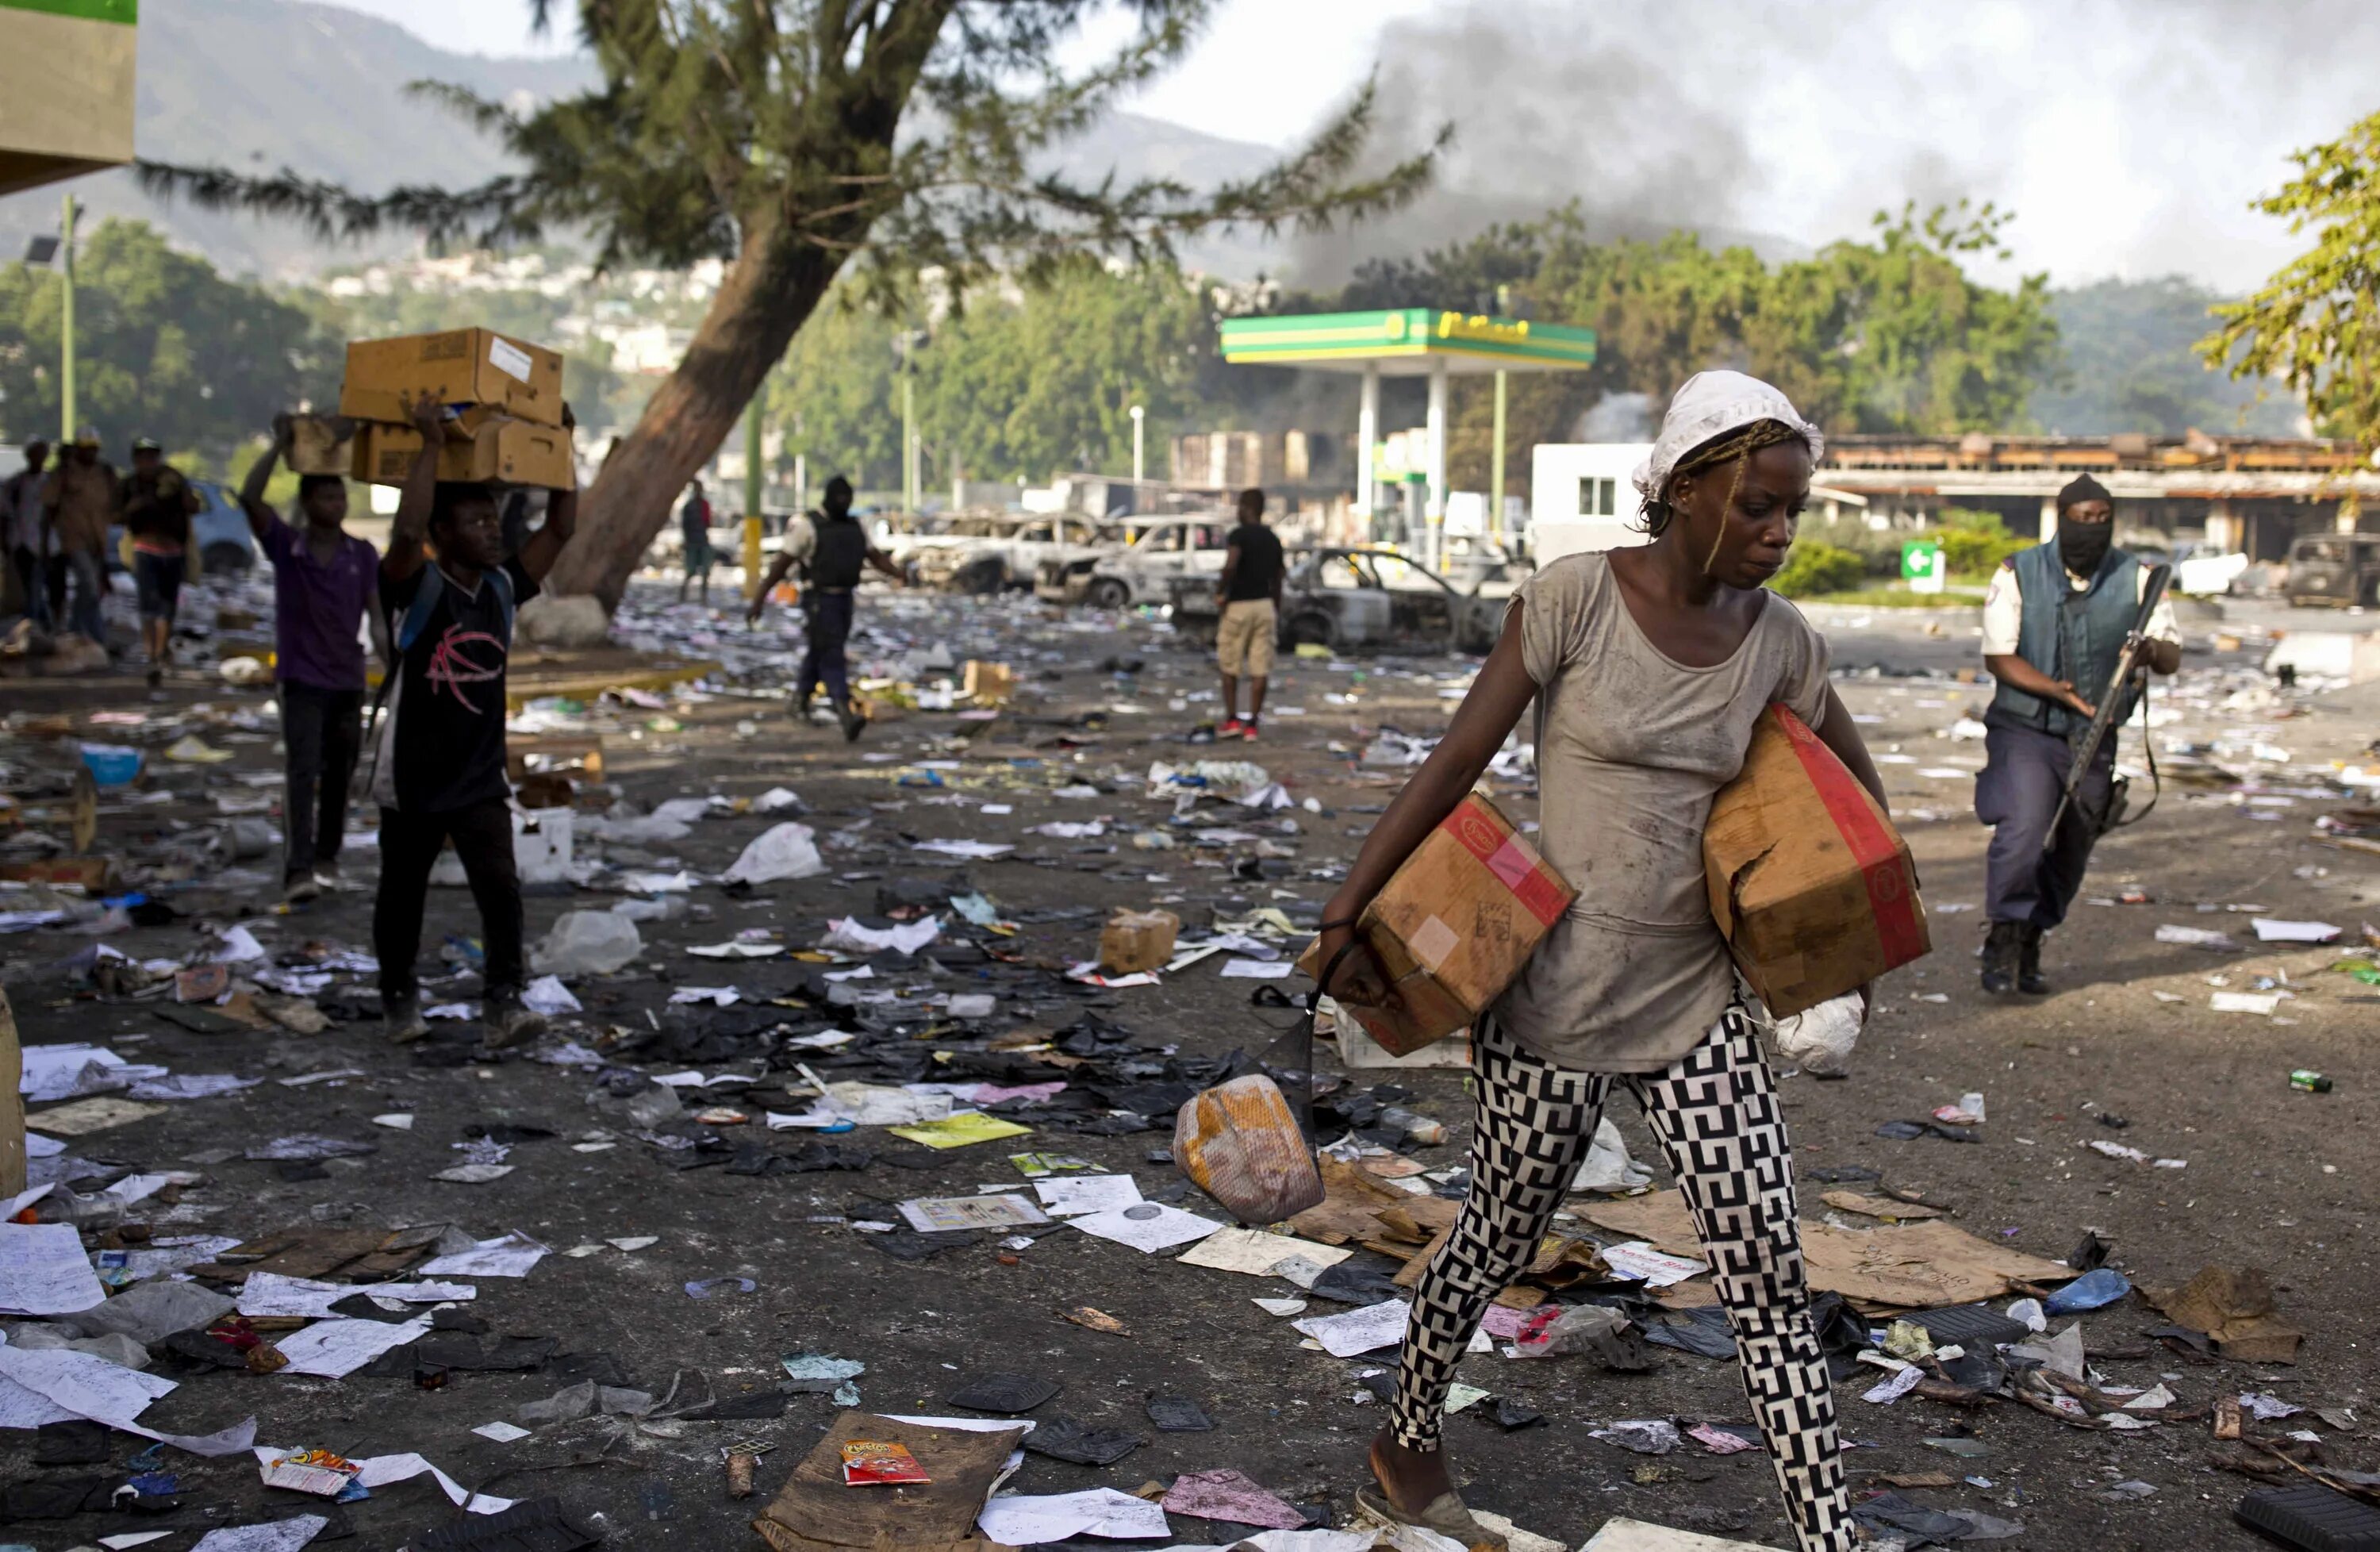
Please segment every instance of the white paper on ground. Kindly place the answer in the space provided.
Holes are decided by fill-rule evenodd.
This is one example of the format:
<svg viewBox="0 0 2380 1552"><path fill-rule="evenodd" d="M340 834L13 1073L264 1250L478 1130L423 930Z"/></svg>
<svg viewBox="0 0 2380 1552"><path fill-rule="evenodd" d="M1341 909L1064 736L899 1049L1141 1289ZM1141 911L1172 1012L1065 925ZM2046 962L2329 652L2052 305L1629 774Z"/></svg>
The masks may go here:
<svg viewBox="0 0 2380 1552"><path fill-rule="evenodd" d="M546 1247L517 1231L497 1238L479 1242L473 1250L437 1257L415 1269L419 1277L524 1277L549 1252Z"/></svg>
<svg viewBox="0 0 2380 1552"><path fill-rule="evenodd" d="M1292 1322L1295 1329L1321 1343L1325 1351L1334 1357L1351 1357L1402 1342L1411 1309L1408 1300L1394 1299L1331 1316L1307 1317Z"/></svg>
<svg viewBox="0 0 2380 1552"><path fill-rule="evenodd" d="M1202 1239L1226 1226L1163 1204L1145 1202L1107 1212L1079 1216L1066 1220L1073 1228L1148 1253Z"/></svg>
<svg viewBox="0 0 2380 1552"><path fill-rule="evenodd" d="M424 1316L401 1323L335 1317L322 1320L278 1340L275 1344L289 1362L279 1373L336 1378L345 1376L394 1348L418 1340L431 1329L431 1316Z"/></svg>
<svg viewBox="0 0 2380 1552"><path fill-rule="evenodd" d="M868 928L853 918L830 919L828 932L817 946L825 950L865 954L890 951L909 956L939 939L941 929L941 917L934 916L881 929Z"/></svg>
<svg viewBox="0 0 2380 1552"><path fill-rule="evenodd" d="M177 1534L172 1531L151 1531L124 1533L98 1537L98 1544L113 1552L121 1552Z"/></svg>
<svg viewBox="0 0 2380 1552"><path fill-rule="evenodd" d="M22 1316L53 1316L91 1309L106 1297L82 1248L78 1230L71 1224L21 1224L0 1222L0 1314Z"/></svg>
<svg viewBox="0 0 2380 1552"><path fill-rule="evenodd" d="M1063 1177L1036 1181L1033 1185L1042 1206L1053 1216L1062 1218L1115 1210L1139 1204L1143 1200L1134 1177L1123 1174Z"/></svg>
<svg viewBox="0 0 2380 1552"><path fill-rule="evenodd" d="M999 1194L961 1198L943 1197L914 1199L898 1204L900 1212L912 1229L921 1233L1040 1225L1050 1219L1030 1202L1012 1190Z"/></svg>
<svg viewBox="0 0 2380 1552"><path fill-rule="evenodd" d="M1608 1267L1620 1277L1641 1279L1649 1288L1666 1287L1701 1274L1708 1269L1703 1262L1658 1252L1644 1242L1633 1242L1604 1248L1600 1254Z"/></svg>
<svg viewBox="0 0 2380 1552"><path fill-rule="evenodd" d="M12 1197L0 1202L0 1222L11 1220L26 1208L51 1194L56 1187L55 1182L30 1187ZM5 1301L6 1293L0 1291L0 1301Z"/></svg>
<svg viewBox="0 0 2380 1552"><path fill-rule="evenodd" d="M1236 957L1226 962L1221 970L1222 978L1280 979L1288 976L1295 967L1292 961L1271 962Z"/></svg>
<svg viewBox="0 0 2380 1552"><path fill-rule="evenodd" d="M1087 1534L1111 1539L1170 1539L1172 1534L1161 1506L1112 1488L1093 1488L1067 1494L1012 1496L989 1499L978 1518L978 1525L988 1540L1012 1546L1033 1546Z"/></svg>
<svg viewBox="0 0 2380 1552"><path fill-rule="evenodd" d="M212 1436L180 1436L147 1428L134 1420L153 1400L177 1388L174 1381L121 1367L98 1357L70 1350L25 1351L0 1344L0 1428L30 1428L45 1422L86 1418L201 1456L217 1457L243 1452L252 1445L256 1424L252 1416Z"/></svg>
<svg viewBox="0 0 2380 1552"><path fill-rule="evenodd" d="M125 1060L110 1049L83 1044L24 1045L19 1092L30 1102L53 1102L121 1087L127 1080L118 1070L127 1067Z"/></svg>
<svg viewBox="0 0 2380 1552"><path fill-rule="evenodd" d="M1283 1262L1300 1258L1319 1269L1348 1258L1352 1250L1252 1229L1228 1227L1207 1238L1177 1259L1177 1265L1202 1267L1257 1276L1272 1275Z"/></svg>
<svg viewBox="0 0 2380 1552"><path fill-rule="evenodd" d="M298 1316L321 1319L332 1316L328 1305L360 1290L354 1286L256 1271L249 1276L238 1296L237 1310L242 1316Z"/></svg>
<svg viewBox="0 0 2380 1552"><path fill-rule="evenodd" d="M361 1470L358 1479L365 1487L376 1489L428 1473L452 1502L475 1514L495 1514L512 1507L516 1500L486 1495L474 1496L457 1481L416 1452L356 1459L356 1463Z"/></svg>
<svg viewBox="0 0 2380 1552"><path fill-rule="evenodd" d="M2211 994L2210 1004L2211 1012L2240 1012L2269 1016L2277 1012L2281 999L2277 993L2216 991Z"/></svg>
<svg viewBox="0 0 2380 1552"><path fill-rule="evenodd" d="M533 979L522 991L523 1002L532 1011L548 1015L584 1011L581 1004L558 976L549 974Z"/></svg>
<svg viewBox="0 0 2380 1552"><path fill-rule="evenodd" d="M2339 938L2341 929L2335 925L2317 921L2299 921L2255 917L2251 921L2259 941L2323 944L2333 942Z"/></svg>
<svg viewBox="0 0 2380 1552"><path fill-rule="evenodd" d="M263 1080L225 1073L200 1074L169 1074L164 1077L141 1080L131 1085L126 1091L127 1097L140 1101L164 1101L194 1099L215 1097L260 1085Z"/></svg>
<svg viewBox="0 0 2380 1552"><path fill-rule="evenodd" d="M258 1525L220 1528L210 1532L191 1548L191 1552L297 1552L310 1545L329 1523L324 1516L308 1514Z"/></svg>
<svg viewBox="0 0 2380 1552"><path fill-rule="evenodd" d="M911 849L917 851L976 860L989 860L1002 856L1014 850L1014 845L957 839L940 839L916 843Z"/></svg>
<svg viewBox="0 0 2380 1552"><path fill-rule="evenodd" d="M1029 1418L988 1419L976 1417L949 1417L883 1413L889 1420L918 1426L956 1429L966 1431L989 1432L1015 1427L1029 1433L1037 1425Z"/></svg>

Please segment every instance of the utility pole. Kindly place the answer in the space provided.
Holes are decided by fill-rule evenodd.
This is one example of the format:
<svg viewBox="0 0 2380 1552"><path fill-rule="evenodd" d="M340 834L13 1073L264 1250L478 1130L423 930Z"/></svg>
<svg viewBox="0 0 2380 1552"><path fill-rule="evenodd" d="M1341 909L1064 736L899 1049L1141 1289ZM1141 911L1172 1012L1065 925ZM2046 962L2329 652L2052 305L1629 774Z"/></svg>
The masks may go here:
<svg viewBox="0 0 2380 1552"><path fill-rule="evenodd" d="M747 597L757 597L762 576L762 527L764 402L767 386L766 378L752 397L747 409L745 446L746 459L742 557Z"/></svg>
<svg viewBox="0 0 2380 1552"><path fill-rule="evenodd" d="M1132 477L1135 487L1135 511L1139 507L1138 487L1145 478L1144 449L1145 407L1135 403L1129 409L1133 429Z"/></svg>
<svg viewBox="0 0 2380 1552"><path fill-rule="evenodd" d="M62 363L61 384L62 426L60 449L72 447L78 430L75 324L75 227L77 210L76 199L69 193L64 197L62 219Z"/></svg>
<svg viewBox="0 0 2380 1552"><path fill-rule="evenodd" d="M1500 549L1505 494L1507 372L1500 369L1494 373L1489 507L1488 527L1490 542ZM1496 295L1497 311L1500 317L1509 313L1509 285L1499 285Z"/></svg>

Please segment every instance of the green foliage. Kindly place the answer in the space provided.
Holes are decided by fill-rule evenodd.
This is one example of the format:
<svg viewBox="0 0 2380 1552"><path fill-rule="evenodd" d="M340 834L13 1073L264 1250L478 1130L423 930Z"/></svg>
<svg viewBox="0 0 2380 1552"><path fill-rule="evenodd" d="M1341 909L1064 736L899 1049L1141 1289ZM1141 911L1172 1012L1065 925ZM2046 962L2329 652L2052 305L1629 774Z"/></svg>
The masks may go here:
<svg viewBox="0 0 2380 1552"><path fill-rule="evenodd" d="M1866 566L1858 554L1821 540L1800 539L1791 547L1786 565L1768 584L1778 593L1790 598L1806 598L1845 591L1858 587L1865 577Z"/></svg>
<svg viewBox="0 0 2380 1552"><path fill-rule="evenodd" d="M807 455L809 489L818 491L831 475L842 473L860 490L895 488L901 484L900 409L895 325L864 304L854 287L844 286L811 315L769 384L766 415L783 434L783 454Z"/></svg>
<svg viewBox="0 0 2380 1552"><path fill-rule="evenodd" d="M2034 546L2039 541L2010 534L1998 514L1973 509L1946 508L1939 515L1941 529L1936 536L1941 544L1949 574L1954 577L1986 578L2009 557Z"/></svg>
<svg viewBox="0 0 2380 1552"><path fill-rule="evenodd" d="M78 417L102 430L111 457L121 463L132 437L148 434L175 449L224 450L302 400L334 398L340 362L339 346L299 309L257 286L223 278L205 261L176 252L146 223L109 219L82 241L77 263ZM18 442L37 435L55 440L60 431L62 283L57 272L14 263L0 268L0 432Z"/></svg>
<svg viewBox="0 0 2380 1552"><path fill-rule="evenodd" d="M2199 346L2204 360L2241 380L2274 380L2303 396L2322 433L2348 439L2366 459L2380 449L2380 112L2355 123L2341 139L2293 153L2300 175L2253 205L2265 213L2288 218L2292 235L2313 230L2314 244L2245 300L2215 307L2218 326ZM2356 502L2350 489L2343 510L2352 513Z"/></svg>
<svg viewBox="0 0 2380 1552"><path fill-rule="evenodd" d="M2211 310L2225 299L2183 276L2132 281L2110 279L2051 293L2050 305L2064 351L2063 368L2034 389L2028 418L2051 433L2087 437L2131 431L2177 438L2194 427L2215 434L2297 435L2301 406L2294 396L2222 376L2198 358L2194 346L2209 327Z"/></svg>

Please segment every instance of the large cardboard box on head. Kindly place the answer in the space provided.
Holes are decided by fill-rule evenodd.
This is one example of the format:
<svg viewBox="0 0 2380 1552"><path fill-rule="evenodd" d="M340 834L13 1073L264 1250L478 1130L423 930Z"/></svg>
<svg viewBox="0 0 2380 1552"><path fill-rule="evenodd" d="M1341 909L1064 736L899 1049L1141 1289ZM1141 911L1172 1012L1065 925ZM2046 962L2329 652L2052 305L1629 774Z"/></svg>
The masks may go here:
<svg viewBox="0 0 2380 1552"><path fill-rule="evenodd" d="M1356 927L1389 976L1400 1002L1396 1008L1368 1008L1340 1002L1379 1046L1395 1055L1406 1055L1465 1027L1508 988L1576 895L1487 795L1475 791L1420 843L1366 909ZM1322 974L1318 939L1301 957L1298 967L1310 977Z"/></svg>
<svg viewBox="0 0 2380 1552"><path fill-rule="evenodd" d="M401 425L409 421L408 405L428 395L455 406L480 406L538 425L561 426L564 418L563 382L564 358L552 350L478 327L349 344L339 406L342 414L364 420Z"/></svg>
<svg viewBox="0 0 2380 1552"><path fill-rule="evenodd" d="M1743 976L1774 1016L1785 1017L1855 989L1930 951L1929 932L1909 850L1874 798L1807 726L1783 706L1772 706L1759 719L1741 772L1715 797L1705 834L1706 876L1711 909Z"/></svg>
<svg viewBox="0 0 2380 1552"><path fill-rule="evenodd" d="M437 478L441 481L500 482L557 490L576 489L576 465L570 429L521 420L480 405L460 411L440 454ZM424 443L420 432L412 426L372 423L358 429L352 478L378 484L402 484Z"/></svg>

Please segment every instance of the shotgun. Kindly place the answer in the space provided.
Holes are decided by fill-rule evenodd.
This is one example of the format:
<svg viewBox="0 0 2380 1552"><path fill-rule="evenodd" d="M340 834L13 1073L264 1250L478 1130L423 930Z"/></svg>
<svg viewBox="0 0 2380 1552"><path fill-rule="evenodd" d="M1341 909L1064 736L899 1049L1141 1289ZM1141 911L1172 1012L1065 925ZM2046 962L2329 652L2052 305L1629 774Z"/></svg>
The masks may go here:
<svg viewBox="0 0 2380 1552"><path fill-rule="evenodd" d="M2044 854L2053 850L2062 823L2104 743L2114 728L2117 708L2123 698L2123 689L2140 670L2148 645L2144 634L2148 622L2164 597L2171 576L2171 566L2158 564L2149 569L2136 616L2112 677L2096 697L2095 715L2085 730L2072 741L2073 755L2058 805L2044 840ZM2097 821L2102 831L2110 828L2118 806L2112 793L2107 813Z"/></svg>

